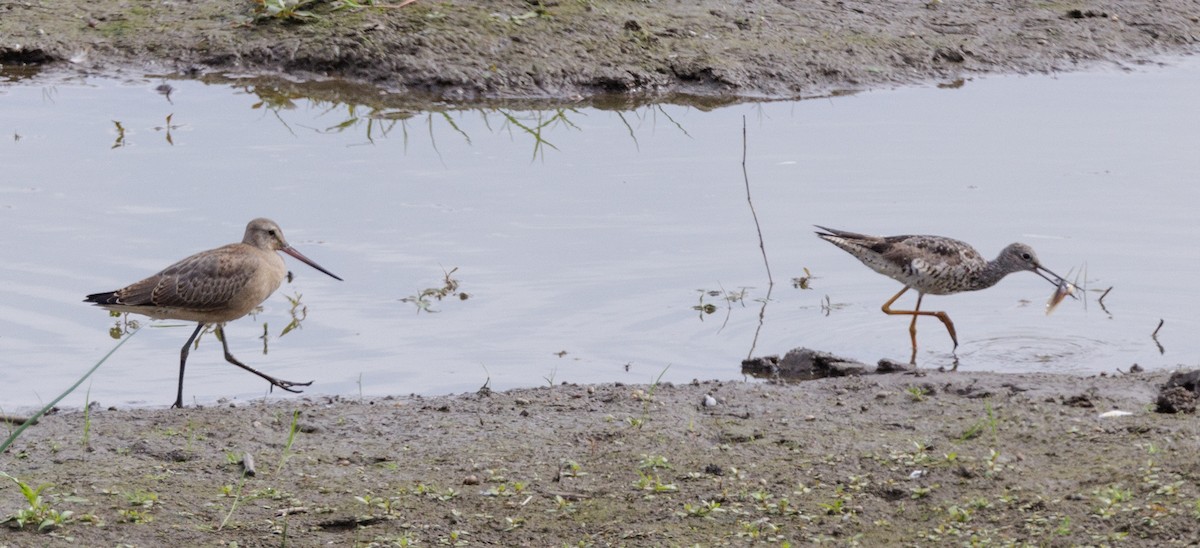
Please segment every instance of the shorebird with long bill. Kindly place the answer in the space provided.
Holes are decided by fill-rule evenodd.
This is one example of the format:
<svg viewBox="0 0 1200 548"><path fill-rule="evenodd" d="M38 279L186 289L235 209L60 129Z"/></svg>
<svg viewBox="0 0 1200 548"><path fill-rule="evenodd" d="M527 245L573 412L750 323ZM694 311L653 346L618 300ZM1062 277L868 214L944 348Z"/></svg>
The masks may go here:
<svg viewBox="0 0 1200 548"><path fill-rule="evenodd" d="M984 289L993 286L1010 273L1032 271L1053 284L1060 287L1066 280L1042 266L1032 248L1024 243L1013 243L1004 248L996 259L989 261L967 243L947 237L926 235L874 236L832 229L816 225L821 231L815 232L820 238L833 244L852 255L870 268L903 284L904 288L882 305L882 312L891 315L912 315L909 331L912 343L912 354L910 363L915 365L917 352L916 333L916 319L923 315L936 317L945 325L956 349L958 345L954 324L944 311L920 311L920 305L924 294L944 295ZM891 310L891 305L911 288L919 292L914 310Z"/></svg>
<svg viewBox="0 0 1200 548"><path fill-rule="evenodd" d="M242 241L192 255L143 280L118 290L87 295L85 301L112 311L141 314L154 319L169 319L195 321L198 325L181 349L177 397L172 408L183 408L183 381L186 362L191 345L206 325L215 325L215 332L222 345L226 360L266 380L273 386L294 393L301 392L295 387L310 386L312 381L301 383L282 380L254 369L239 361L230 353L223 330L224 323L243 317L262 303L280 286L288 271L282 257L276 252L281 251L338 280L343 280L306 257L288 244L279 226L272 220L260 218L248 222Z"/></svg>

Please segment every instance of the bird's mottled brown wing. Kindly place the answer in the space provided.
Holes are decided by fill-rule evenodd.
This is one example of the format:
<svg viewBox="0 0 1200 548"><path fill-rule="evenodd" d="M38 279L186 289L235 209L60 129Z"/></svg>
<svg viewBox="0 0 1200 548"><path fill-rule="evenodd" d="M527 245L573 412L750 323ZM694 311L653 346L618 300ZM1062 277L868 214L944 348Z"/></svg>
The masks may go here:
<svg viewBox="0 0 1200 548"><path fill-rule="evenodd" d="M116 304L131 306L150 306L162 308L175 308L200 311L218 309L226 306L249 281L253 273L253 266L244 255L235 252L236 247L243 244L233 244L187 257L156 274L115 292Z"/></svg>
<svg viewBox="0 0 1200 548"><path fill-rule="evenodd" d="M887 261L906 266L914 259L920 258L929 264L936 264L945 268L951 268L966 263L986 262L973 247L961 241L942 237L919 235L889 236L874 245L874 249Z"/></svg>

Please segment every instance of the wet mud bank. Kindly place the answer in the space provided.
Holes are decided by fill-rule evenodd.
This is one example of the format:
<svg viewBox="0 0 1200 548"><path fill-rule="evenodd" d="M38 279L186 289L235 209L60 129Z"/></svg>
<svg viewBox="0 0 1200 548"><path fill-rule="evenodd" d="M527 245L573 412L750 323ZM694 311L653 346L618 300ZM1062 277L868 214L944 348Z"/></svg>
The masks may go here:
<svg viewBox="0 0 1200 548"><path fill-rule="evenodd" d="M612 95L661 100L680 94L737 99L806 97L844 90L933 82L955 85L956 80L986 73L1067 71L1104 63L1146 63L1159 54L1195 52L1200 33L1200 4L1184 1L1135 1L1088 4L1012 2L820 2L681 0L646 2L614 0L532 2L521 0L417 2L400 7L379 2L379 7L355 8L342 1L310 2L305 17L270 15L248 0L197 0L185 2L144 3L121 0L0 0L0 65L69 66L88 71L133 65L160 74L198 75L207 73L276 74L304 80L339 78L441 101L524 99L576 102Z"/></svg>

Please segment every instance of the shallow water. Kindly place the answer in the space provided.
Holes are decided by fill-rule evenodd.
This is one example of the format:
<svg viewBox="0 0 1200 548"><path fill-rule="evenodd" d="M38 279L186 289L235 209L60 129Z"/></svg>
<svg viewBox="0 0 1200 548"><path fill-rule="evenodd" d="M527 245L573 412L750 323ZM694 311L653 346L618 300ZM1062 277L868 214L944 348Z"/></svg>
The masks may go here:
<svg viewBox="0 0 1200 548"><path fill-rule="evenodd" d="M246 221L262 215L280 222L293 246L347 281L338 282L288 258L295 279L266 302L262 313L227 326L232 353L256 368L292 381L315 381L308 394L430 394L566 382L741 379L740 359L807 346L866 361L909 358L907 320L883 315L878 307L900 287L812 234L812 224L878 234L923 232L948 235L970 242L989 258L1011 241L1029 242L1049 268L1072 277L1085 265L1089 289L1114 288L1100 307L1095 290L1044 315L1053 287L1032 274L1016 274L983 292L925 299L923 309L948 311L959 331L959 370L1113 372L1136 363L1151 369L1195 364L1200 351L1199 295L1189 284L1200 261L1197 175L1200 171L1200 62L1187 59L1131 71L979 79L958 89L914 88L804 101L738 105L706 110L669 104L622 112L586 108L551 111L484 109L439 112L384 111L371 120L366 107L278 96L268 88L131 78L42 75L0 84L0 248L0 407L9 410L51 400L112 347L112 317L79 301L88 293L117 289L196 251L240 240ZM149 323L90 380L90 398L103 404L166 405L174 399L178 350L192 328L170 321ZM267 384L225 363L211 335L190 357L184 396L189 403L261 397ZM950 365L951 342L939 322L923 317L918 334L922 367ZM433 301L430 314L401 299L442 285L445 270L470 298ZM764 308L768 283L741 168L743 119L747 127L747 174L775 285ZM301 328L280 337L296 294L308 312ZM811 290L792 287L809 269ZM154 89L165 82L175 88L169 98ZM83 390L64 404L84 404ZM714 304L707 316L693 307Z"/></svg>

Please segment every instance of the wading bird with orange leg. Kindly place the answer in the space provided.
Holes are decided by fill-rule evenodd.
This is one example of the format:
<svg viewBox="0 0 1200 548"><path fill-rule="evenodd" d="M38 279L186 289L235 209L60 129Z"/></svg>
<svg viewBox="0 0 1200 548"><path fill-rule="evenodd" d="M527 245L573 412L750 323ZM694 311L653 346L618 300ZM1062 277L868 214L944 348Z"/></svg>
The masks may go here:
<svg viewBox="0 0 1200 548"><path fill-rule="evenodd" d="M1042 266L1032 248L1024 243L1013 243L1003 249L996 259L989 261L967 243L947 237L927 235L874 236L816 226L821 230L815 234L849 253L873 270L903 283L905 287L882 305L882 312L891 315L912 315L909 329L912 345L911 364L915 365L917 352L916 333L916 321L919 316L935 316L945 325L956 349L958 345L954 324L944 311L921 311L920 306L924 294L946 295L989 288L1011 273L1031 270L1059 288L1065 280ZM919 292L914 310L892 310L891 305L911 288Z"/></svg>

